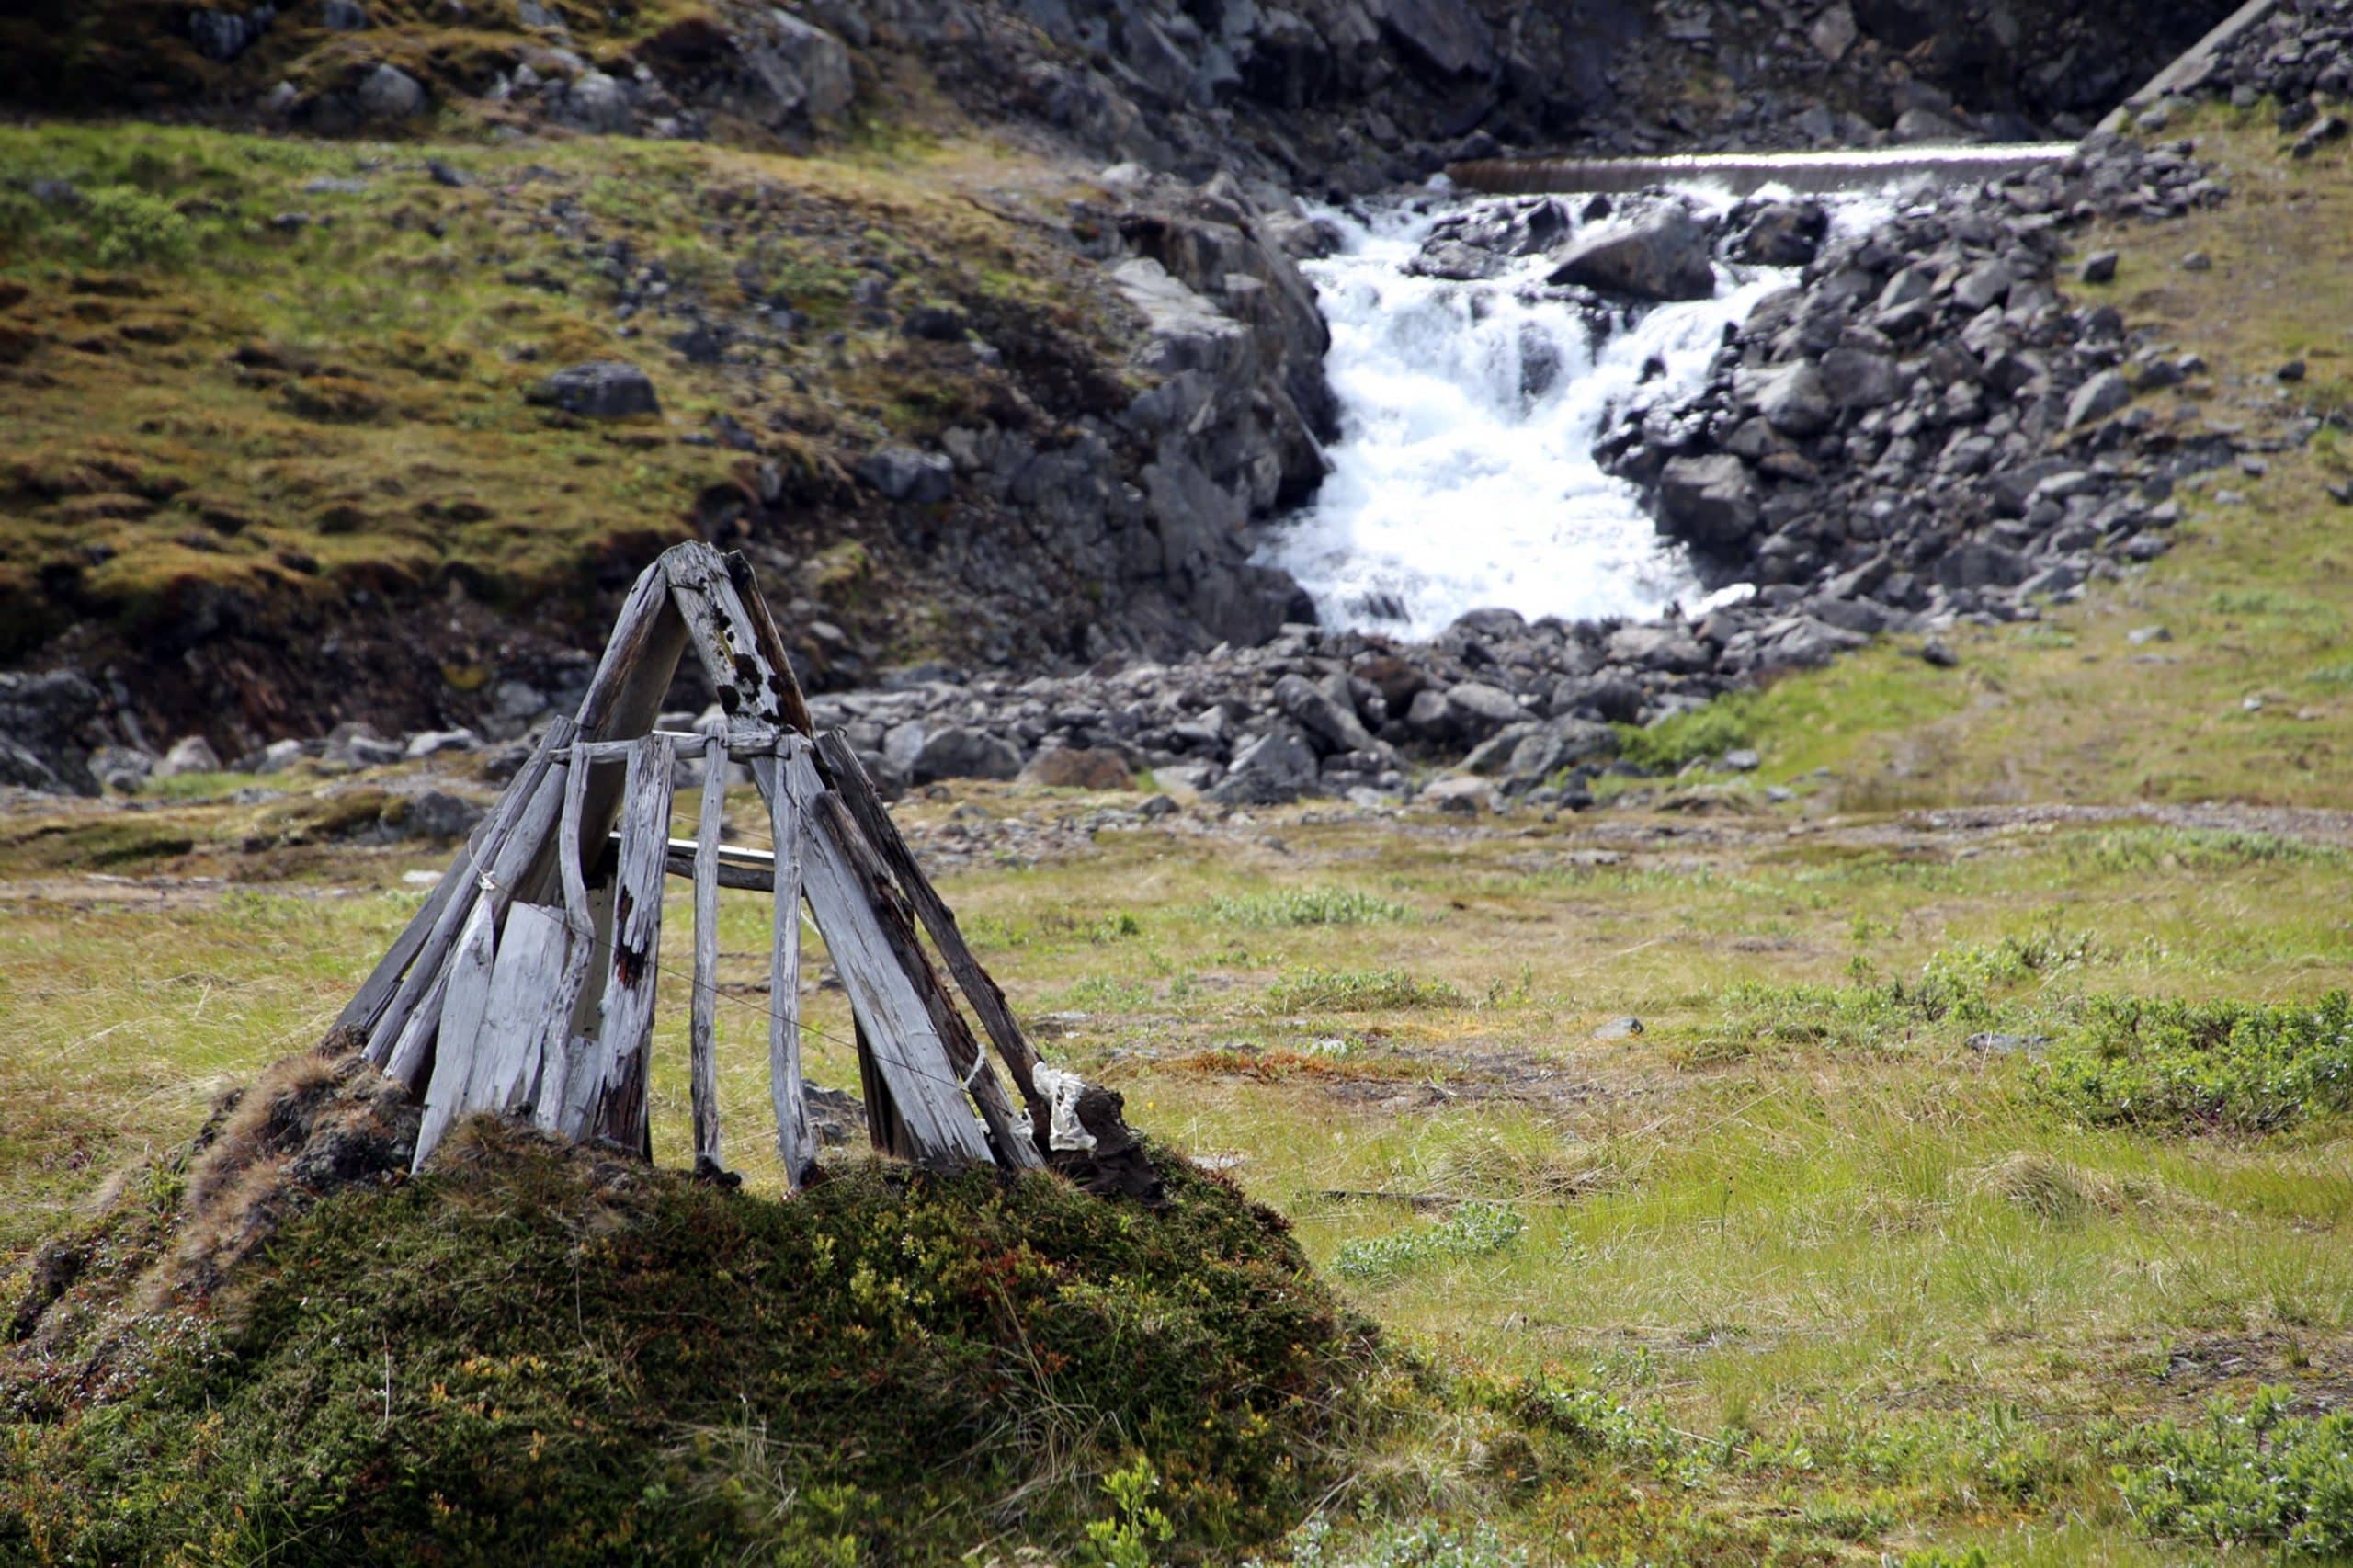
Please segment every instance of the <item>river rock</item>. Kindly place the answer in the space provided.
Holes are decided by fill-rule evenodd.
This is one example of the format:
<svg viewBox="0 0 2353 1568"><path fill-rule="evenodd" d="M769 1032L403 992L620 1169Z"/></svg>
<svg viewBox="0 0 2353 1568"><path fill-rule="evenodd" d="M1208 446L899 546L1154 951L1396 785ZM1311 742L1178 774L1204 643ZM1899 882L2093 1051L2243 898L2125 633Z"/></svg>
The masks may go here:
<svg viewBox="0 0 2353 1568"><path fill-rule="evenodd" d="M1573 243L1550 278L1554 285L1569 284L1652 301L1690 301L1712 298L1716 288L1709 229L1687 209L1676 203L1626 228Z"/></svg>
<svg viewBox="0 0 2353 1568"><path fill-rule="evenodd" d="M918 785L953 778L1010 780L1017 777L1023 765L1019 748L1000 736L966 726L948 726L927 735L915 757L911 770L913 781Z"/></svg>
<svg viewBox="0 0 2353 1568"><path fill-rule="evenodd" d="M1324 753L1370 752L1376 744L1350 704L1334 691L1326 690L1296 673L1279 676L1271 691L1276 706L1302 727Z"/></svg>
<svg viewBox="0 0 2353 1568"><path fill-rule="evenodd" d="M1674 459L1661 472L1658 506L1661 524L1669 533L1706 545L1732 545L1746 540L1762 521L1761 495L1755 477L1740 459L1726 453L1713 456Z"/></svg>

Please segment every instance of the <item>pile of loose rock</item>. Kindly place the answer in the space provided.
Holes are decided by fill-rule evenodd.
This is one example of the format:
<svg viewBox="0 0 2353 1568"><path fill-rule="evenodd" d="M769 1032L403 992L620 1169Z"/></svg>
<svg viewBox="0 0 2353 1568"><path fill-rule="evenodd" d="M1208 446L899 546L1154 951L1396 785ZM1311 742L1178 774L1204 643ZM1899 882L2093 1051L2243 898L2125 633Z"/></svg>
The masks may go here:
<svg viewBox="0 0 2353 1568"><path fill-rule="evenodd" d="M2055 286L2069 229L2095 216L2172 217L2227 194L2181 142L2154 148L2112 135L2093 138L2075 158L1992 185L1947 191L1871 231L1833 241L1805 269L1799 285L1764 300L1728 345L1699 398L1631 410L1602 448L1612 470L1653 488L1662 529L1688 542L1722 580L1759 583L1758 605L1861 634L1964 616L2018 617L2040 600L2071 598L2105 562L2151 560L2168 548L2176 480L2232 457L2227 436L2178 439L2132 405L2137 392L2204 373L2199 358L2131 332L2112 306L2071 307ZM1757 674L1761 650L1743 627L1720 640L1724 674ZM2113 276L2113 256L2085 260L2086 279Z"/></svg>
<svg viewBox="0 0 2353 1568"><path fill-rule="evenodd" d="M2353 0L2304 0L2279 6L2200 62L2173 89L2180 97L2222 97L2244 109L2270 99L2279 106L2279 129L2295 137L2290 152L2302 158L2348 134L2347 116L2325 107L2332 101L2339 109L2353 93ZM2159 103L2142 118L2161 127L2172 114L2171 105Z"/></svg>

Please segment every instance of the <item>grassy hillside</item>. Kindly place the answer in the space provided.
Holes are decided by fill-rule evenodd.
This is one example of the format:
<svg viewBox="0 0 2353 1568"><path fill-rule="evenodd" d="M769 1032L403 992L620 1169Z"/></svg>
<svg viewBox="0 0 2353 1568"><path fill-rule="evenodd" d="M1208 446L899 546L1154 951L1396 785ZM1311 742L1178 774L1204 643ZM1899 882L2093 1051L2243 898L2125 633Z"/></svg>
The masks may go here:
<svg viewBox="0 0 2353 1568"><path fill-rule="evenodd" d="M658 545L693 533L740 541L751 525L793 597L867 639L918 650L946 638L949 620L890 602L884 587L913 563L862 511L847 466L885 438L921 438L979 409L1048 421L1116 386L1119 314L1093 299L1080 259L1024 221L1027 203L1060 199L1059 178L971 148L819 160L608 139L514 145L315 142L147 126L0 128L0 382L16 439L0 461L0 659L21 659L65 631L142 664L218 638L263 663L290 628L348 625L399 665L443 664L463 682L500 627L465 606L569 632ZM634 362L654 381L660 415L589 421L533 402L533 388L564 365L611 358ZM901 318L924 304L949 308L1001 350L996 368L976 362L970 344L910 336ZM381 607L447 597L453 616L390 626ZM300 694L315 632L271 674ZM858 291L878 274L893 278L887 312Z"/></svg>

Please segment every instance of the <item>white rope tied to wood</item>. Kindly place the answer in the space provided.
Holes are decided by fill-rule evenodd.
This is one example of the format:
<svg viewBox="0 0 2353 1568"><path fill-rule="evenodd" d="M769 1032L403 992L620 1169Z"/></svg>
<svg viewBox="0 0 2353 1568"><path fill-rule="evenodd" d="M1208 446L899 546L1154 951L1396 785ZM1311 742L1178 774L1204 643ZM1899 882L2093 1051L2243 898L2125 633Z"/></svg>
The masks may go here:
<svg viewBox="0 0 2353 1568"><path fill-rule="evenodd" d="M1033 1066L1030 1076L1033 1089L1049 1101L1050 1114L1049 1147L1057 1152L1090 1152L1097 1147L1097 1138L1082 1125L1077 1115L1078 1100L1087 1085L1078 1075L1052 1068L1041 1062Z"/></svg>

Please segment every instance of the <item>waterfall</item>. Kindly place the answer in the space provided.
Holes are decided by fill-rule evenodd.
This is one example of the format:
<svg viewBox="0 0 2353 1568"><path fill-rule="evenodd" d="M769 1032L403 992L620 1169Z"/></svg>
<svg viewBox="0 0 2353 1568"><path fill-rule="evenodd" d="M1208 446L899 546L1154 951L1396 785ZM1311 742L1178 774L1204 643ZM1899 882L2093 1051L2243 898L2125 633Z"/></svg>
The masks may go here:
<svg viewBox="0 0 2353 1568"><path fill-rule="evenodd" d="M1398 207L1360 221L1332 213L1347 238L1336 255L1306 265L1333 335L1325 369L1341 409L1341 434L1326 453L1332 467L1313 502L1273 530L1262 557L1289 570L1312 595L1324 623L1427 638L1470 609L1493 607L1568 618L1650 617L1679 599L1689 608L1702 591L1679 550L1658 536L1634 486L1603 472L1591 453L1608 419L1633 400L1691 394L1702 387L1727 325L1743 320L1759 299L1794 280L1794 270L1718 265L1716 297L1699 301L1594 311L1542 287L1556 260L1541 254L1518 259L1493 280L1464 282L1415 275L1406 268L1443 219L1495 204L1432 202L1420 211ZM1721 188L1684 191L1695 204L1719 212L1731 203Z"/></svg>

